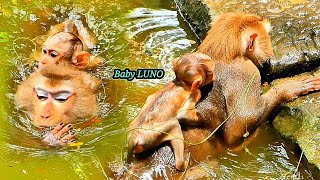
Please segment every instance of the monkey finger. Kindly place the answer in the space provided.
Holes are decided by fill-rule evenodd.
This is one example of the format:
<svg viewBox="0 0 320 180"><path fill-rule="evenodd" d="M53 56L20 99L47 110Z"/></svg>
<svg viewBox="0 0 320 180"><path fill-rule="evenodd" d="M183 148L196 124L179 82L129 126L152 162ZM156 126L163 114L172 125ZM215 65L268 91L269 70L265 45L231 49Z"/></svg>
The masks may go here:
<svg viewBox="0 0 320 180"><path fill-rule="evenodd" d="M320 77L314 77L312 76L307 78L301 79L302 81L307 83L316 81L320 81Z"/></svg>
<svg viewBox="0 0 320 180"><path fill-rule="evenodd" d="M52 133L54 135L62 129L64 124L62 123L64 122L60 122L59 124L55 126L55 128L49 133Z"/></svg>
<svg viewBox="0 0 320 180"><path fill-rule="evenodd" d="M64 126L61 130L56 133L55 136L57 139L60 139L63 134L67 133L67 131L71 129L72 125L71 124L67 124L69 125Z"/></svg>
<svg viewBox="0 0 320 180"><path fill-rule="evenodd" d="M299 79L299 80L304 81L308 81L314 77L310 75L307 76L304 76Z"/></svg>
<svg viewBox="0 0 320 180"><path fill-rule="evenodd" d="M77 133L73 132L69 134L60 139L60 142L65 142L63 143L68 142L69 142L77 135L75 134Z"/></svg>

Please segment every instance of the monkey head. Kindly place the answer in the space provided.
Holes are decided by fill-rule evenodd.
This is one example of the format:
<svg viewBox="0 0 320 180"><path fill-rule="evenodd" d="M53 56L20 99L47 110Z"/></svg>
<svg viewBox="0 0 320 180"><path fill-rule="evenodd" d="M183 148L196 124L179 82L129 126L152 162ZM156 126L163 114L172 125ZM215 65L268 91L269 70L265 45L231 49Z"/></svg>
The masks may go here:
<svg viewBox="0 0 320 180"><path fill-rule="evenodd" d="M173 61L173 69L176 75L176 79L183 82L187 85L191 87L191 90L198 89L203 86L207 84L211 83L216 80L215 70L214 72L215 65L214 61L208 56L204 54L198 53L191 53L182 56L179 58L175 58Z"/></svg>
<svg viewBox="0 0 320 180"><path fill-rule="evenodd" d="M243 17L244 19L243 25L241 28L241 34L242 48L245 56L252 60L256 66L260 67L264 63L270 59L273 55L273 51L269 34L268 34L271 28L271 26L270 22L266 19L259 16L249 14L245 14L247 15Z"/></svg>
<svg viewBox="0 0 320 180"><path fill-rule="evenodd" d="M42 46L42 51L40 57L36 59L39 61L39 70L46 66L49 66L53 64L57 64L63 61L66 61L70 63L80 69L88 68L93 67L102 62L100 58L96 57L90 59L90 54L88 51L88 44L94 44L96 40L91 35L89 39L90 34L83 26L80 30L76 26L74 20L68 20L56 25L49 31L47 39L44 42ZM88 35L80 35L84 30Z"/></svg>
<svg viewBox="0 0 320 180"><path fill-rule="evenodd" d="M65 60L75 65L79 68L84 68L87 64L91 55L87 52L85 51L81 51L83 46L81 40L74 35L66 32L60 32L50 37L44 42L42 49L42 54L39 60L39 69L41 69L46 66L49 66L53 64L57 64Z"/></svg>
<svg viewBox="0 0 320 180"><path fill-rule="evenodd" d="M59 122L70 123L79 119L88 118L96 116L98 112L98 107L95 95L99 86L100 81L84 72L63 63L59 63L61 64L45 67L33 73L20 85L18 87L15 98L15 102L18 108L25 109L32 119L35 125L44 127L57 125Z"/></svg>
<svg viewBox="0 0 320 180"><path fill-rule="evenodd" d="M268 33L270 29L270 23L268 20L261 17L253 14L249 14L241 12L229 12L216 17L213 21L213 24L206 37L199 47L198 52L206 54L216 61L224 63L230 63L237 58L246 57L253 61L256 66L260 66L267 61L273 56L273 52L271 44L270 37Z"/></svg>

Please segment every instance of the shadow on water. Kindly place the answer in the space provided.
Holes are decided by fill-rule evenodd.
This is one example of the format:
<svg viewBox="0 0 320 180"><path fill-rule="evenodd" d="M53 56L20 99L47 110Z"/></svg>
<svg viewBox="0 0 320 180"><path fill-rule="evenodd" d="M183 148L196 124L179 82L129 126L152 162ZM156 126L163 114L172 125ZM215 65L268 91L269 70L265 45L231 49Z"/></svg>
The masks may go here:
<svg viewBox="0 0 320 180"><path fill-rule="evenodd" d="M0 74L1 88L0 119L0 177L7 178L32 179L52 179L60 177L64 179L102 179L112 176L112 171L116 170L115 164L123 164L126 148L126 129L131 121L137 114L145 99L173 77L171 62L173 58L185 53L194 51L197 46L195 37L178 15L173 2L169 0L143 0L122 1L116 0L114 1L79 1L79 3L68 2L14 1L9 4L0 4L0 43L2 47L0 51L1 60L0 65L2 70ZM80 128L87 122L80 122L74 125L77 132L77 142L84 142L80 147L50 148L43 146L39 140L43 130L33 125L26 113L15 109L13 99L17 85L25 79L35 69L30 54L38 48L37 40L49 30L51 26L63 21L67 18L78 19L91 29L97 36L99 44L90 52L103 58L105 64L92 73L102 80L101 90L98 95L101 115L97 118L101 120L84 129ZM292 175L292 171L297 163L297 153L292 145L288 146L274 131L271 127L267 126L253 144L248 147L249 152L227 152L213 161L218 161L218 169L206 169L212 174L223 179L245 177L255 178L260 177L273 177L278 178L287 173ZM163 68L166 74L164 78L159 80L112 80L113 68L128 68L132 69L145 68ZM306 165L302 164L299 170L301 177L308 177L309 170ZM105 174L105 170L111 173ZM206 163L202 163L207 167Z"/></svg>

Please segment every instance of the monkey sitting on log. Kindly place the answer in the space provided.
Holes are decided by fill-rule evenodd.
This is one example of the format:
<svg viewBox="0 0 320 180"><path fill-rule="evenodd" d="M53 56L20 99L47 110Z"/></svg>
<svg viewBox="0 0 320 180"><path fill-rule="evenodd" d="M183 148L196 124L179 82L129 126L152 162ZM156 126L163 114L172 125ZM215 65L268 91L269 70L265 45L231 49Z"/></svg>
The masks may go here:
<svg viewBox="0 0 320 180"><path fill-rule="evenodd" d="M139 154L147 150L155 148L164 142L170 141L172 147L175 155L175 165L178 170L182 170L185 169L186 164L184 160L184 141L180 125L178 119L176 117L179 111L184 111L187 109L194 109L201 96L199 88L214 81L216 77L214 71L214 61L209 57L200 53L192 53L173 60L173 68L177 78L168 83L161 89L148 97L138 116L131 122L129 129L130 129L128 139L128 159L132 158L133 154ZM180 114L180 119L186 119L194 116L193 111L185 111L193 113L187 113Z"/></svg>
<svg viewBox="0 0 320 180"><path fill-rule="evenodd" d="M96 93L100 84L99 80L71 65L66 63L60 63L56 65L46 66L33 73L24 81L18 86L15 98L15 103L18 108L26 111L33 121L34 125L42 127L57 126L47 135L50 137L43 139L51 145L65 145L71 141L75 134L65 136L61 138L67 131L71 129L72 125L67 123L72 123L80 119L87 118L91 118L97 116L99 108L97 104Z"/></svg>

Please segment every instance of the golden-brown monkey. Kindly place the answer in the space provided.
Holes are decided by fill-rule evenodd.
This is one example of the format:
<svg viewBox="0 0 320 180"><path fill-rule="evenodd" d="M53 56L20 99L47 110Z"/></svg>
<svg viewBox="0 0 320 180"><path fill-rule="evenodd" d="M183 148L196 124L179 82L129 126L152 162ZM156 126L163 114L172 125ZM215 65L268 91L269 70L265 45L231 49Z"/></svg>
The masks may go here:
<svg viewBox="0 0 320 180"><path fill-rule="evenodd" d="M238 12L234 13L226 13L219 16L214 20L212 27L207 36L199 47L198 52L209 55L216 63L215 70L217 79L214 83L214 88L209 88L205 87L201 88L202 94L202 98L196 108L196 119L207 122L211 131L227 119L220 132L225 142L230 145L234 145L240 141L246 133L254 131L261 123L265 122L273 109L282 103L290 100L300 95L320 88L319 77L315 77L307 76L297 80L286 81L286 83L280 84L261 96L261 84L260 74L257 66L261 66L264 62L271 58L273 54L269 33L270 24L267 20L255 15ZM156 171L148 166L152 162L152 167L158 164L167 165L167 162L162 161L168 157L172 157L172 152L163 152L161 149L156 150L154 153L148 154L142 158L135 158L129 170L140 175L139 169L146 168L142 173L159 177ZM212 142L210 139L202 144L191 147L191 155L196 163L201 161L207 156L211 156L219 149L209 148ZM188 129L183 131L184 139L190 142L198 142L204 139L208 135L206 125L200 129ZM126 173L124 178L130 177L130 173ZM171 171L172 175L177 172Z"/></svg>
<svg viewBox="0 0 320 180"><path fill-rule="evenodd" d="M227 144L233 145L240 141L245 133L254 131L261 123L265 122L272 110L283 102L289 101L300 95L320 88L320 77L304 77L300 79L290 81L285 84L281 84L271 89L261 96L261 79L258 67L270 59L273 54L270 38L268 33L271 26L268 20L256 15L239 12L232 12L223 14L216 18L212 25L211 29L204 40L199 47L198 52L206 54L217 61L216 69L217 75L217 81L221 84L223 93L226 99L226 105L227 115L231 117L225 124L223 128L224 133L224 138ZM210 98L205 100L209 102ZM248 89L247 93L244 92Z"/></svg>
<svg viewBox="0 0 320 180"><path fill-rule="evenodd" d="M155 148L164 142L170 141L175 155L175 165L178 170L183 170L185 167L184 154L183 156L184 146L183 137L178 119L176 117L179 111L186 112L195 112L193 111L184 111L187 109L194 109L201 96L199 88L207 84L211 83L215 80L214 63L209 56L199 53L191 53L178 58L173 61L173 65L176 76L176 79L168 83L161 89L148 97L138 116L131 122L128 140L129 147L128 158L130 160L134 154L138 154L150 149ZM179 118L184 119L195 116L191 114L182 113Z"/></svg>
<svg viewBox="0 0 320 180"><path fill-rule="evenodd" d="M88 46L93 46L93 44L96 44L96 40L92 34L92 33L82 26L77 27L74 20L68 20L64 22L56 25L49 31L46 39L42 45L42 53L35 58L39 61L39 69L50 65L60 63L63 59L69 62L80 69L92 68L96 66L103 61L97 57L90 57Z"/></svg>
<svg viewBox="0 0 320 180"><path fill-rule="evenodd" d="M97 114L99 109L97 103L95 95L100 82L95 78L82 71L81 71L74 67L60 62L58 65L47 66L33 73L20 85L18 87L15 98L15 102L18 108L25 110L32 119L35 125L43 127L56 126L56 128L50 133L58 139L67 131L71 128L71 124L68 124L80 119L95 117ZM60 142L55 142L59 145ZM66 139L62 139L64 142ZM54 144L54 142L48 144Z"/></svg>

